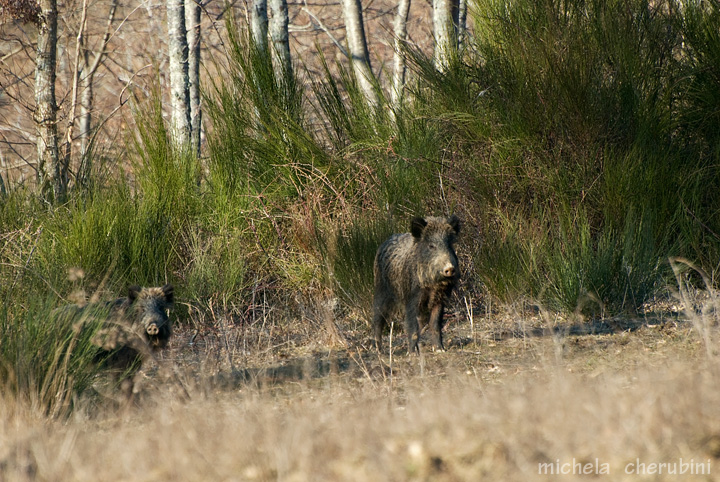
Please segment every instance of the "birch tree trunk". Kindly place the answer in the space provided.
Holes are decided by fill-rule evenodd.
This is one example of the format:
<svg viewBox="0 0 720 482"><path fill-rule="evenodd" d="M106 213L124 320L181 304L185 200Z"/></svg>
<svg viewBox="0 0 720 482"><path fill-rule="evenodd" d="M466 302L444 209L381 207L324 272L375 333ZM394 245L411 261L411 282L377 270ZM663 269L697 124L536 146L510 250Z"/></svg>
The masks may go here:
<svg viewBox="0 0 720 482"><path fill-rule="evenodd" d="M467 34L467 18L468 0L459 0L458 7L458 22L457 26L458 40L458 47L462 46L465 43Z"/></svg>
<svg viewBox="0 0 720 482"><path fill-rule="evenodd" d="M79 134L80 140L80 149L81 161L83 164L88 153L90 140L90 135L92 123L93 103L94 99L93 86L94 75L89 70L89 56L87 50L83 57L83 69L79 80L80 96Z"/></svg>
<svg viewBox="0 0 720 482"><path fill-rule="evenodd" d="M58 146L57 123L57 107L55 93L57 29L57 0L39 0L40 11L38 27L38 38L36 56L35 81L35 100L36 104L34 114L37 136L38 170L38 179L41 191L45 196L52 188L54 200L60 202L64 201L67 185L66 170L61 165Z"/></svg>
<svg viewBox="0 0 720 482"><path fill-rule="evenodd" d="M4 197L7 193L4 180L3 179L2 172L0 172L0 197ZM0 150L0 169L4 170L7 174L7 170L5 167L6 165L2 150Z"/></svg>
<svg viewBox="0 0 720 482"><path fill-rule="evenodd" d="M289 41L289 21L287 0L270 0L270 8L272 15L269 27L271 40L273 49L273 62L275 73L277 79L288 79L292 77L292 62Z"/></svg>
<svg viewBox="0 0 720 482"><path fill-rule="evenodd" d="M342 0L343 12L345 21L348 44L351 62L358 84L369 105L373 108L378 106L379 102L378 96L375 88L374 81L364 29L363 19L360 0Z"/></svg>
<svg viewBox="0 0 720 482"><path fill-rule="evenodd" d="M253 41L256 47L261 54L267 53L268 41L268 25L267 4L267 0L254 0L251 12L250 24Z"/></svg>
<svg viewBox="0 0 720 482"><path fill-rule="evenodd" d="M395 49L393 75L392 83L391 100L393 109L392 114L394 118L396 112L401 106L406 74L406 57L403 49L407 36L407 23L411 0L400 0L396 14L394 24L394 44Z"/></svg>
<svg viewBox="0 0 720 482"><path fill-rule="evenodd" d="M81 20L77 32L73 65L72 86L70 98L70 108L67 117L67 125L65 133L65 140L60 147L60 155L62 166L69 170L72 154L74 129L77 118L78 97L79 79L82 74L82 63L80 59L85 57L83 54L85 42L87 18L87 0L83 0L81 11Z"/></svg>
<svg viewBox="0 0 720 482"><path fill-rule="evenodd" d="M459 6L458 0L433 0L433 25L435 40L435 50L434 55L435 65L438 70L443 72L446 71L452 57L456 54L458 46L458 35L457 28L458 24Z"/></svg>
<svg viewBox="0 0 720 482"><path fill-rule="evenodd" d="M187 30L186 32L184 0L166 0L166 6L168 22L168 38L171 102L172 134L174 143L178 147L185 147L190 145L190 136L191 132L189 86Z"/></svg>
<svg viewBox="0 0 720 482"><path fill-rule="evenodd" d="M200 93L200 60L201 20L201 7L197 0L186 0L186 15L188 51L188 66L189 88L191 143L192 150L197 158L200 155L202 117Z"/></svg>
<svg viewBox="0 0 720 482"><path fill-rule="evenodd" d="M267 0L253 0L250 16L250 33L252 40L253 47L261 59L265 59L268 52L268 27ZM255 103L254 108L256 123L257 134L261 135L266 132L264 121L268 121L264 117L264 111ZM251 81L254 83L254 88L259 99L263 99L266 94L261 76L258 72L253 72Z"/></svg>

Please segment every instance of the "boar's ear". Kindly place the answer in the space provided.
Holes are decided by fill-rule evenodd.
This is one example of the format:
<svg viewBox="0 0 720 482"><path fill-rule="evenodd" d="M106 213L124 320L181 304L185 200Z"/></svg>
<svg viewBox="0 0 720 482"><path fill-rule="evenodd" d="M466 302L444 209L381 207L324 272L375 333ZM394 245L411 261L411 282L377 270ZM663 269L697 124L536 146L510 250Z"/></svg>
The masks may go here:
<svg viewBox="0 0 720 482"><path fill-rule="evenodd" d="M135 301L139 294L142 288L137 285L133 285L128 288L128 298L131 304Z"/></svg>
<svg viewBox="0 0 720 482"><path fill-rule="evenodd" d="M411 233L414 238L420 238L422 234L423 230L424 230L428 223L424 218L420 217L414 217L411 222Z"/></svg>
<svg viewBox="0 0 720 482"><path fill-rule="evenodd" d="M167 302L169 303L173 303L174 301L174 289L172 285L170 284L166 284L161 288L162 290L164 295Z"/></svg>
<svg viewBox="0 0 720 482"><path fill-rule="evenodd" d="M449 218L448 219L448 224L452 227L455 232L455 234L459 234L461 225L461 222L459 218L454 214Z"/></svg>

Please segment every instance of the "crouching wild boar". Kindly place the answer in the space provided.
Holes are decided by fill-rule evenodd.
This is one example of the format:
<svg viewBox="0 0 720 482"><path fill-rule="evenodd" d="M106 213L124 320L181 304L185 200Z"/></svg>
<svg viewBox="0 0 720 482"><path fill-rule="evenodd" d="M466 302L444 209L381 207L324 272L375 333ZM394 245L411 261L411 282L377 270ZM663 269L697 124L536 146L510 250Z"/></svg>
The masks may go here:
<svg viewBox="0 0 720 482"><path fill-rule="evenodd" d="M137 371L143 363L154 357L154 353L162 349L167 345L172 333L172 325L167 312L172 308L174 300L174 290L172 285L167 284L161 287L147 287L131 286L128 290L128 296L101 304L91 304L83 306L74 305L63 308L64 313L71 313L78 320L76 328L81 329L93 324L87 322L94 320L96 331L90 342L99 349L95 359L120 379L127 377L127 383L123 382L124 388L131 396L134 386L133 373Z"/></svg>
<svg viewBox="0 0 720 482"><path fill-rule="evenodd" d="M433 344L440 350L444 349L442 335L444 305L459 279L458 259L453 247L460 230L460 220L453 214L450 218L432 217L416 217L411 222L411 233L393 234L378 248L374 263L374 293L372 325L377 349L381 350L382 331L392 316L404 312L404 326L408 342L408 352L419 353L420 329L429 324Z"/></svg>

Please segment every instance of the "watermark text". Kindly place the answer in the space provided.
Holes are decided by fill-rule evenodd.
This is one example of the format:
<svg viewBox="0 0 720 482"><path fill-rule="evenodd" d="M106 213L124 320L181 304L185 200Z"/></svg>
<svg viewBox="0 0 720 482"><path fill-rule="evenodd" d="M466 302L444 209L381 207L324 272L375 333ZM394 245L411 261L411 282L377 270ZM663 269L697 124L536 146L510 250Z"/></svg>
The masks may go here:
<svg viewBox="0 0 720 482"><path fill-rule="evenodd" d="M636 458L635 460L624 465L623 472L627 475L707 475L711 474L711 460L680 459L669 461L646 461ZM613 471L610 464L597 458L589 460L585 459L578 460L574 458L570 460L557 459L553 462L538 462L538 475L607 475Z"/></svg>

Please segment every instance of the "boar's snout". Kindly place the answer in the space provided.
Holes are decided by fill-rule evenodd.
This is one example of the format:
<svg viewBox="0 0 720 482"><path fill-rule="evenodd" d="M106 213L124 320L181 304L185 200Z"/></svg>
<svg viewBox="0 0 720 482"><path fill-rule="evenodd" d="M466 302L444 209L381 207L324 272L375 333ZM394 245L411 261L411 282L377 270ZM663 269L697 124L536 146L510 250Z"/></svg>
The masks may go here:
<svg viewBox="0 0 720 482"><path fill-rule="evenodd" d="M449 264L444 268L443 273L446 278L454 278L455 276L456 271L455 267L451 264Z"/></svg>
<svg viewBox="0 0 720 482"><path fill-rule="evenodd" d="M146 315L143 319L143 325L145 328L145 332L150 336L158 336L160 333L163 327L167 322L166 318L159 315L155 316L148 316Z"/></svg>

